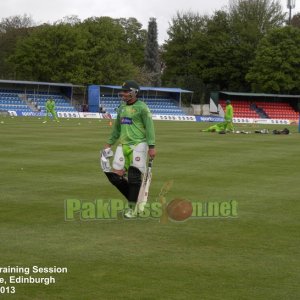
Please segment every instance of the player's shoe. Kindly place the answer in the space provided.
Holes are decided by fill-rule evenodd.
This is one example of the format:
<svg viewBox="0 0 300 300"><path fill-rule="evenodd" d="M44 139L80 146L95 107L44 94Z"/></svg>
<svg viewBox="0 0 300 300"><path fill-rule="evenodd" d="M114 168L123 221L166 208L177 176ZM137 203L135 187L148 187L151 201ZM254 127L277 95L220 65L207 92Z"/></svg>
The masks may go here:
<svg viewBox="0 0 300 300"><path fill-rule="evenodd" d="M124 217L128 219L135 218L136 218L136 214L134 213L133 209L130 209L130 208L124 213Z"/></svg>
<svg viewBox="0 0 300 300"><path fill-rule="evenodd" d="M43 121L43 123L47 123L47 121Z"/></svg>

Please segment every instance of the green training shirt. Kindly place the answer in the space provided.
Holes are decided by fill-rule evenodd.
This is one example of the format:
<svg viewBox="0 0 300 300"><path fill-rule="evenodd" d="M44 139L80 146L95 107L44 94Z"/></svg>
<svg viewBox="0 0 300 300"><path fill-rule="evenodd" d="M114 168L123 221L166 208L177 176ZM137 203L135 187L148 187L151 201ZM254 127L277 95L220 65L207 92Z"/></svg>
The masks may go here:
<svg viewBox="0 0 300 300"><path fill-rule="evenodd" d="M231 104L230 104L226 106L225 116L225 120L232 120L233 116L233 108Z"/></svg>
<svg viewBox="0 0 300 300"><path fill-rule="evenodd" d="M119 138L121 145L137 145L138 143L145 142L150 146L155 146L155 135L154 126L151 113L148 107L144 102L138 100L132 104L122 103L117 110L117 118L114 123L112 132L107 142L107 143L113 145Z"/></svg>
<svg viewBox="0 0 300 300"><path fill-rule="evenodd" d="M55 102L50 100L47 100L46 105L46 109L49 111L53 111L55 108Z"/></svg>

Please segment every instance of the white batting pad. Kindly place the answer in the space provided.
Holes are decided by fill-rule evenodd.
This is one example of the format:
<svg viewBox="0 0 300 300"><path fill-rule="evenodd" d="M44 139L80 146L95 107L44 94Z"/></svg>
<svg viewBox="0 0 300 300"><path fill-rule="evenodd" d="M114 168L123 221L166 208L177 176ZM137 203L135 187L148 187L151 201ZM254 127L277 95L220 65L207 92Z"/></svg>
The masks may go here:
<svg viewBox="0 0 300 300"><path fill-rule="evenodd" d="M137 168L143 173L145 173L146 169L146 164L148 147L147 143L138 143L140 144L136 145L133 151L133 161L132 165Z"/></svg>
<svg viewBox="0 0 300 300"><path fill-rule="evenodd" d="M125 159L122 148L122 145L119 145L116 149L116 150L113 162L113 168L116 170L123 170L125 165Z"/></svg>

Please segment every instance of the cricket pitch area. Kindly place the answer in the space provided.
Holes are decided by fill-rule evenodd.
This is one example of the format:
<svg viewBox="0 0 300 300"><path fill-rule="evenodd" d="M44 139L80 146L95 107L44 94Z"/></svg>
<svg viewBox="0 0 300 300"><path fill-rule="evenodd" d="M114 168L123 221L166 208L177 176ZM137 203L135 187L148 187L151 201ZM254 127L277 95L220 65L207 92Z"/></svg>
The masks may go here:
<svg viewBox="0 0 300 300"><path fill-rule="evenodd" d="M237 216L233 218L203 217L187 219L183 222L170 221L163 223L157 218L105 220L65 220L65 200L76 199L83 201L93 201L97 199L122 199L121 195L108 181L99 166L99 154L111 130L109 120L79 119L61 119L60 123L49 122L45 124L39 118L18 118L2 117L0 127L0 165L1 183L0 206L1 268L18 266L31 268L30 274L0 272L0 297L7 299L147 299L263 299L300 299L299 249L300 213L299 205L300 185L299 134L296 126L289 126L290 135L257 134L224 134L199 132L211 124L205 123L156 121L157 156L154 161L149 198L150 203L157 201L164 183L173 180L173 185L165 196L167 201L182 198L192 201L237 201ZM11 274L17 277L54 277L56 283L9 283ZM236 125L237 129L251 131L258 129L282 129L287 126L273 125L256 127ZM66 268L67 272L50 273L48 268ZM15 294L9 293L7 287L15 286ZM38 273L34 273L33 266L43 268Z"/></svg>

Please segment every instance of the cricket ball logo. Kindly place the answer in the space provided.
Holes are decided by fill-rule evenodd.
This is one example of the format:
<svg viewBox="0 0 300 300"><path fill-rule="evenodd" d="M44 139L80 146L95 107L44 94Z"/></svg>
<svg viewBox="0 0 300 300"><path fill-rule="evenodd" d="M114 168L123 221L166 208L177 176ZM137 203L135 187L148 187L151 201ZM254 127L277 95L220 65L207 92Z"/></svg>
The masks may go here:
<svg viewBox="0 0 300 300"><path fill-rule="evenodd" d="M173 180L169 181L165 182L163 186L159 195L158 200L161 204L162 212L162 214L160 218L160 222L164 224L168 222L170 221L168 220L177 221L184 221L191 217L193 212L193 207L191 202L185 199L179 198L174 199L171 201L167 203L165 195L169 192L173 184Z"/></svg>

